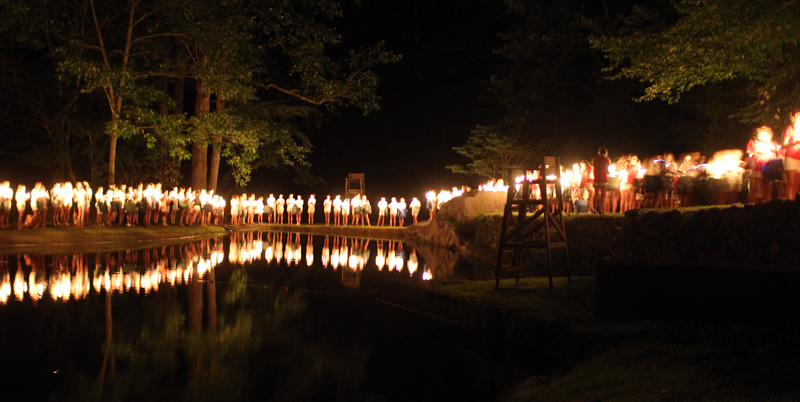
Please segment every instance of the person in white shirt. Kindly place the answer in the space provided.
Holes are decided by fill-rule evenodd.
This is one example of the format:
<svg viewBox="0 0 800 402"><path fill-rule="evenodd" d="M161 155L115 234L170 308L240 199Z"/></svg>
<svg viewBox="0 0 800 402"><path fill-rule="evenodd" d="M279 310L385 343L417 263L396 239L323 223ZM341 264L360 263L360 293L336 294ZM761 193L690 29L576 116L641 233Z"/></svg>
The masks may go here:
<svg viewBox="0 0 800 402"><path fill-rule="evenodd" d="M50 197L48 192L44 186L40 182L35 185L37 192L36 203L37 209L34 213L33 222L33 227L45 227L45 219L47 214L49 201ZM34 198L32 193L31 199L33 203Z"/></svg>
<svg viewBox="0 0 800 402"><path fill-rule="evenodd" d="M283 216L285 204L285 202L282 194L279 194L279 198L276 201L276 223L278 224L282 224L283 222Z"/></svg>
<svg viewBox="0 0 800 402"><path fill-rule="evenodd" d="M9 221L11 206L11 201L13 197L14 193L10 186L10 181L5 181L0 184L0 227L5 229L9 228Z"/></svg>
<svg viewBox="0 0 800 402"><path fill-rule="evenodd" d="M431 190L426 193L426 197L427 205L426 205L429 211L429 220L432 220L435 215L437 208L437 204L436 195L435 191Z"/></svg>
<svg viewBox="0 0 800 402"><path fill-rule="evenodd" d="M265 212L265 206L263 197L259 197L256 201L256 207L257 223L261 224L264 223L263 220L263 216Z"/></svg>
<svg viewBox="0 0 800 402"><path fill-rule="evenodd" d="M153 215L152 216L152 224L157 224L158 219L162 211L162 204L164 201L164 195L162 191L162 184L157 182L154 186L152 196L153 203L152 204ZM166 217L163 218L165 221Z"/></svg>
<svg viewBox="0 0 800 402"><path fill-rule="evenodd" d="M341 208L342 200L341 200L339 195L336 195L334 200L332 202L333 209L334 215L334 225L338 227L341 223Z"/></svg>
<svg viewBox="0 0 800 402"><path fill-rule="evenodd" d="M421 204L419 200L415 197L413 197L411 202L409 205L410 209L411 207L411 212L413 220L413 224L417 224L418 222L418 215L421 208Z"/></svg>
<svg viewBox="0 0 800 402"><path fill-rule="evenodd" d="M60 192L61 212L61 224L69 226L70 224L70 217L72 214L74 202L75 193L71 182L65 182L62 186ZM75 223L75 217L73 217L73 223Z"/></svg>
<svg viewBox="0 0 800 402"><path fill-rule="evenodd" d="M237 220L239 215L239 196L235 194L231 198L230 202L231 212L230 211L231 219L231 225L235 225L234 226L238 224Z"/></svg>
<svg viewBox="0 0 800 402"><path fill-rule="evenodd" d="M289 194L289 196L286 200L286 207L288 222L289 225L293 224L295 209L294 211L295 201L294 196L293 194Z"/></svg>
<svg viewBox="0 0 800 402"><path fill-rule="evenodd" d="M404 226L404 220L406 216L407 212L406 208L407 206L404 198L402 196L397 206L398 212L398 218L399 222L398 226Z"/></svg>
<svg viewBox="0 0 800 402"><path fill-rule="evenodd" d="M323 202L323 207L325 218L325 222L326 226L330 224L330 216L332 208L332 201L330 197L330 195L327 195L325 200Z"/></svg>
<svg viewBox="0 0 800 402"><path fill-rule="evenodd" d="M397 223L397 219L398 205L397 201L395 197L392 197L389 206L390 222L390 226L395 226Z"/></svg>
<svg viewBox="0 0 800 402"><path fill-rule="evenodd" d="M80 228L85 228L86 226L85 218L86 218L85 210L87 205L86 200L86 190L81 182L77 182L73 192L76 205L76 216L74 220L75 225Z"/></svg>
<svg viewBox="0 0 800 402"><path fill-rule="evenodd" d="M265 212L267 215L268 223L272 224L275 220L275 203L276 201L273 194L271 192L266 202Z"/></svg>
<svg viewBox="0 0 800 402"><path fill-rule="evenodd" d="M19 184L17 189L15 195L16 206L18 211L18 229L21 229L23 224L25 221L25 215L26 203L30 198L30 194L26 192L26 186L22 184Z"/></svg>
<svg viewBox="0 0 800 402"><path fill-rule="evenodd" d="M378 203L379 213L376 224L377 226L381 226L385 225L385 216L387 212L388 204L388 203L385 198L386 197L381 197L381 199Z"/></svg>
<svg viewBox="0 0 800 402"><path fill-rule="evenodd" d="M352 219L352 225L358 225L361 213L361 204L359 195L355 195L352 199L350 205L351 203L351 207L352 213L351 212Z"/></svg>
<svg viewBox="0 0 800 402"><path fill-rule="evenodd" d="M62 194L61 183L56 182L53 186L50 191L53 212L52 221L53 227L61 225L62 203Z"/></svg>
<svg viewBox="0 0 800 402"><path fill-rule="evenodd" d="M144 204L145 209L144 220L144 226L149 226L150 224L151 213L153 205L153 195L154 185L150 182L142 191L142 201L145 205Z"/></svg>
<svg viewBox="0 0 800 402"><path fill-rule="evenodd" d="M362 219L362 225L365 224L368 226L371 226L370 219L370 215L372 211L372 208L366 196L367 195L362 195L361 203Z"/></svg>
<svg viewBox="0 0 800 402"><path fill-rule="evenodd" d="M311 194L308 200L307 204L308 220L308 224L313 226L314 222L314 218L316 201L315 196L314 194Z"/></svg>
<svg viewBox="0 0 800 402"><path fill-rule="evenodd" d="M342 225L347 227L348 223L348 217L350 213L350 198L346 198L342 201L341 205Z"/></svg>
<svg viewBox="0 0 800 402"><path fill-rule="evenodd" d="M302 213L303 211L304 201L300 195L298 195L296 199L295 205L295 209L296 224L299 225L301 220Z"/></svg>

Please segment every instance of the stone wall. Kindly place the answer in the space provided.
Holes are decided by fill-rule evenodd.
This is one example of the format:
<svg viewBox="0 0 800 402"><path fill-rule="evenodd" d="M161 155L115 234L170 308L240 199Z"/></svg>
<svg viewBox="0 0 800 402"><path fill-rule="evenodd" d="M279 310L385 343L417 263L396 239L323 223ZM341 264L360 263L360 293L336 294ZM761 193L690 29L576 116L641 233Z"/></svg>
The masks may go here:
<svg viewBox="0 0 800 402"><path fill-rule="evenodd" d="M800 203L791 201L776 201L770 203L684 211L648 212L631 211L624 220L624 225L619 238L610 254L611 259L661 264L700 264L708 266L759 266L796 268L800 266Z"/></svg>
<svg viewBox="0 0 800 402"><path fill-rule="evenodd" d="M459 197L458 196L441 205L440 213L458 220L465 220L472 219L482 214L503 213L507 198L507 192L502 192L470 191Z"/></svg>
<svg viewBox="0 0 800 402"><path fill-rule="evenodd" d="M719 266L751 266L800 267L800 202L775 200L764 204L697 209L632 210L623 215L564 214L572 265L577 268L590 270L603 259L654 264L699 264ZM473 192L468 196L455 198L444 205L434 220L428 224L409 228L409 240L472 252L487 261L493 261L499 234L505 197L502 193Z"/></svg>

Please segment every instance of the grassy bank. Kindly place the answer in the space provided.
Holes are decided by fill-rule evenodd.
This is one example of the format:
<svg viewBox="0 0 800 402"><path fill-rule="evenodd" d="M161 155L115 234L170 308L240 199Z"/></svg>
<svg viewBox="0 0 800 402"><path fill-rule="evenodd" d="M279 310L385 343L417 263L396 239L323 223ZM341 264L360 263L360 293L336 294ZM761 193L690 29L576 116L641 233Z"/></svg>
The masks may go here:
<svg viewBox="0 0 800 402"><path fill-rule="evenodd" d="M50 253L94 252L124 248L142 248L211 237L223 236L233 231L273 230L334 236L365 237L392 240L403 240L405 231L404 227L351 226L299 225L283 225L253 224L233 227L207 226L194 226L154 225L149 227L137 226L125 227L93 226L83 229L72 226L49 227L33 229L9 229L0 231L0 253L46 252Z"/></svg>
<svg viewBox="0 0 800 402"><path fill-rule="evenodd" d="M148 227L135 226L129 227L90 226L84 230L73 226L59 227L48 227L33 229L8 229L0 231L0 253L25 253L29 252L54 253L93 252L124 248L141 248L205 238L222 236L228 233L227 228L216 226L171 226L156 225Z"/></svg>
<svg viewBox="0 0 800 402"><path fill-rule="evenodd" d="M494 281L477 281L453 283L435 283L427 285L431 291L447 295L477 306L491 306L535 322L565 322L582 335L584 346L570 348L567 356L561 356L562 365L550 373L545 373L520 384L507 400L518 401L793 401L800 399L800 376L796 369L800 355L800 340L794 325L781 328L748 326L739 324L712 324L684 321L630 321L610 319L595 314L594 277L575 277L571 286L567 285L566 278L556 278L554 292L549 292L546 278L524 278L518 287L494 292ZM513 281L508 280L505 285L513 288Z"/></svg>

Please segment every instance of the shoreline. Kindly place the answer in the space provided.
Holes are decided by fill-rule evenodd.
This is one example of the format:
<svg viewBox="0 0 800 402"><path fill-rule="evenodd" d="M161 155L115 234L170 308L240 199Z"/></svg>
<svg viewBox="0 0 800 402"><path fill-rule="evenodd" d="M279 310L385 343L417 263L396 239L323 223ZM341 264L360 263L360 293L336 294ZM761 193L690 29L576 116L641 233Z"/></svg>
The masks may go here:
<svg viewBox="0 0 800 402"><path fill-rule="evenodd" d="M330 236L365 237L388 240L404 240L407 227L371 226L327 226L323 224L308 225L248 224L237 226L187 226L163 225L120 227L112 227L92 225L84 229L73 226L46 227L33 229L24 228L19 231L15 228L0 230L0 254L37 253L64 253L105 251L123 249L138 249L178 243L209 238L225 236L235 232L260 231L279 231Z"/></svg>

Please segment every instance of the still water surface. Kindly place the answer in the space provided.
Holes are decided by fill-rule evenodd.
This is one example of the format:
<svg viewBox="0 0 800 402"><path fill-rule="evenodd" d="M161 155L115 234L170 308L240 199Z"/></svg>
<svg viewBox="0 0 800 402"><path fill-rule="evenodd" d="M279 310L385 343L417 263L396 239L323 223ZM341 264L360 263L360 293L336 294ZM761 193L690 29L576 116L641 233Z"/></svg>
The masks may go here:
<svg viewBox="0 0 800 402"><path fill-rule="evenodd" d="M321 400L364 400L387 401L426 400L494 400L527 373L525 369L498 362L458 329L413 313L375 302L361 284L387 279L415 281L455 278L478 279L492 275L459 263L459 256L442 249L416 249L397 241L249 231L226 237L144 250L65 255L34 254L0 255L0 341L6 347L1 359L0 396L1 400Z"/></svg>

